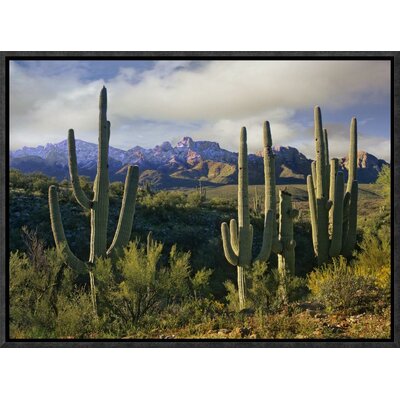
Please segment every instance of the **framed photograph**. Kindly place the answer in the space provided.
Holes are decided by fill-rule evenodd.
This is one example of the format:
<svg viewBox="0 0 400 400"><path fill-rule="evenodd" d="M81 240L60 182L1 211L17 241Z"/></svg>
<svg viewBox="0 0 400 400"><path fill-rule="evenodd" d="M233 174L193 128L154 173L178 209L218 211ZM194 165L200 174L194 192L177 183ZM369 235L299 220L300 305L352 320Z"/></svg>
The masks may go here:
<svg viewBox="0 0 400 400"><path fill-rule="evenodd" d="M399 133L399 54L394 52L319 53L315 52L129 52L87 53L3 52L1 56L1 191L1 345L7 347L286 347L399 347L399 343L398 200L396 158Z"/></svg>

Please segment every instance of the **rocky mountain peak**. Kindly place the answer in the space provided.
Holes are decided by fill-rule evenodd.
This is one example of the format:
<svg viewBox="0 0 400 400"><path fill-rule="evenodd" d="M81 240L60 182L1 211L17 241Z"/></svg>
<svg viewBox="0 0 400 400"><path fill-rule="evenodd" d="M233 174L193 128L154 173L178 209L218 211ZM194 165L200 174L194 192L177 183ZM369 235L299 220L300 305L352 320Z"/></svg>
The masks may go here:
<svg viewBox="0 0 400 400"><path fill-rule="evenodd" d="M185 136L187 137L183 137L177 144L176 147L180 148L181 147L193 148L194 144L193 138Z"/></svg>
<svg viewBox="0 0 400 400"><path fill-rule="evenodd" d="M365 151L358 151L358 160L357 162L358 168L373 168L377 167L380 168L383 163L383 160L379 160L378 158L371 154ZM341 164L346 168L347 168L348 162L348 155L341 159Z"/></svg>

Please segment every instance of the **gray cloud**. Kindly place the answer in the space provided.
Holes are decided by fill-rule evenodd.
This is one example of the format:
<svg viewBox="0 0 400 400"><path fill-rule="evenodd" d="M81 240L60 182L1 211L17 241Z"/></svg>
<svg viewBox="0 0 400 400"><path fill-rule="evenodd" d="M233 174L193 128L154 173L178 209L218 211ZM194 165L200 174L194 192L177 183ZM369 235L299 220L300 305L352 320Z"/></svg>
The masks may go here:
<svg viewBox="0 0 400 400"><path fill-rule="evenodd" d="M112 145L123 148L130 148L137 144L151 146L178 136L180 132L198 139L218 140L224 148L236 150L238 133L241 126L247 126L249 134L249 148L253 151L261 148L261 123L266 119L271 121L274 143L298 147L310 157L313 153L312 131L308 123L296 121L296 112L310 110L316 104L332 112L366 104L377 104L389 95L390 67L389 62L373 61L220 61L198 63L184 61L165 61L156 63L152 69L140 70L124 66L115 77L108 79L106 83L102 79L88 80L87 65L84 73L81 65L59 66L54 70L36 64L34 68L26 68L12 62L10 73L11 147L16 148L26 145L35 145L64 140L68 128L74 128L78 138L94 142L97 124L98 92L105 83L109 94L109 118L112 124ZM388 158L390 150L389 140L381 140L378 146L366 135L360 142L366 149L381 157ZM342 127L332 131L330 142L332 155L342 149L345 131Z"/></svg>

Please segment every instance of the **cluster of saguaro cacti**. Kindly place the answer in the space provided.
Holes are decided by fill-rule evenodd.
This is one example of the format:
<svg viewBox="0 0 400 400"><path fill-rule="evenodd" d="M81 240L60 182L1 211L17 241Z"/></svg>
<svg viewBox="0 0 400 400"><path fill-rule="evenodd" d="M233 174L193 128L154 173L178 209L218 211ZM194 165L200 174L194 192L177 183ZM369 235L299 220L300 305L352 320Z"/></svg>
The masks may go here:
<svg viewBox="0 0 400 400"><path fill-rule="evenodd" d="M314 250L319 266L328 261L329 257L336 257L341 254L346 257L350 256L354 248L356 241L357 213L358 183L356 179L357 169L357 123L356 118L352 118L350 129L350 147L348 163L348 179L346 192L344 194L344 180L342 171L338 171L339 163L338 158L333 158L329 163L328 137L326 129L323 129L320 109L317 105L314 110L315 137L316 151L316 159L312 164L312 175L307 177L307 182L312 230L312 235Z"/></svg>
<svg viewBox="0 0 400 400"><path fill-rule="evenodd" d="M264 123L263 136L263 147L265 189L264 206L264 226L262 244L259 254L254 258L252 252L253 228L250 223L249 208L248 185L247 138L246 128L242 128L240 135L238 185L238 221L231 219L229 227L225 221L221 226L223 245L225 256L228 262L237 267L238 292L239 296L239 306L241 310L246 308L246 294L245 269L250 267L253 262L258 261L267 262L272 250L278 254L280 276L284 278L287 272L294 273L294 252L295 242L293 238L293 219L297 214L297 210L293 210L291 206L291 195L285 191L280 191L279 233L277 228L276 213L275 157L272 150L272 141L269 121Z"/></svg>
<svg viewBox="0 0 400 400"><path fill-rule="evenodd" d="M85 209L90 210L91 219L90 250L89 261L85 262L77 258L70 249L65 236L60 211L56 186L49 186L49 206L52 230L56 246L65 253L68 264L79 273L89 273L92 292L92 300L95 307L94 278L91 270L91 266L97 257L113 255L117 249L127 245L130 239L134 216L139 173L137 166L129 166L125 181L124 193L117 228L111 244L107 250L107 234L109 207L109 188L108 155L110 132L110 123L107 119L107 92L104 86L100 93L99 110L99 125L97 173L93 187L93 198L89 199L81 188L78 174L74 130L69 130L68 138L69 160L69 170L74 194L78 203Z"/></svg>

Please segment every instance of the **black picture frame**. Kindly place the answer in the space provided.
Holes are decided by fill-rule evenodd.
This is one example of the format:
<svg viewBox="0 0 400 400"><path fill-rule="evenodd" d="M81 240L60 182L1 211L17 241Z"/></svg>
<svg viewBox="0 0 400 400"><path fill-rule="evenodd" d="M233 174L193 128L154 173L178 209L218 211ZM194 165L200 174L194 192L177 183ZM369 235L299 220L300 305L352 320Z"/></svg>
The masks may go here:
<svg viewBox="0 0 400 400"><path fill-rule="evenodd" d="M399 101L400 85L400 52L268 52L254 52L250 51L236 52L93 52L30 52L0 52L0 148L2 152L0 159L0 324L0 347L7 347L338 347L399 347L400 343L399 313L400 283L399 261L400 223L399 217L400 193L399 185L393 184L400 181L400 165L399 161L400 145L400 105ZM215 60L373 60L390 60L391 64L391 188L391 230L392 246L391 250L392 282L391 339L333 339L329 340L303 339L194 339L155 340L151 339L87 340L73 339L69 340L47 339L10 339L8 329L8 192L9 148L9 60L32 60L58 59L63 60L96 60L100 59L125 60L143 59L154 60L188 59Z"/></svg>

